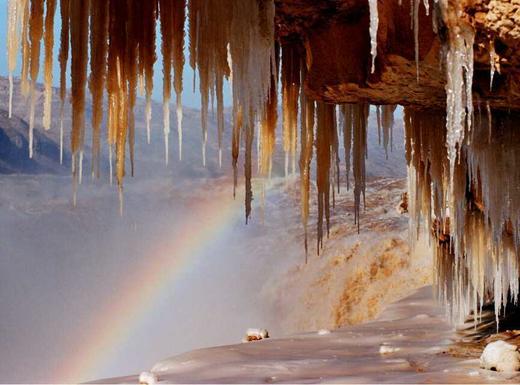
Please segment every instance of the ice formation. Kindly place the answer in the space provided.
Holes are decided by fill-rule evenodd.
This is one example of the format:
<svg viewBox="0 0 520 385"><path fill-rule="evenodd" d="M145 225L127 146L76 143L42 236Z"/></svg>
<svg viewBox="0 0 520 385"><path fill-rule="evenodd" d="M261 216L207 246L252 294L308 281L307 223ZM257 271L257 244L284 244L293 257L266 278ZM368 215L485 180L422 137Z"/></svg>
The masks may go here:
<svg viewBox="0 0 520 385"><path fill-rule="evenodd" d="M499 340L490 343L486 346L480 358L480 367L489 370L495 370L501 372L512 372L520 370L520 353L517 346L508 343L504 341Z"/></svg>
<svg viewBox="0 0 520 385"><path fill-rule="evenodd" d="M378 0L368 0L369 5L370 23L369 28L371 48L371 72L373 73L375 70L375 61L377 54L377 37L379 21L378 10Z"/></svg>
<svg viewBox="0 0 520 385"><path fill-rule="evenodd" d="M52 92L53 70L53 58L54 36L54 20L56 8L56 0L47 0L46 3L45 26L44 39L44 52L45 56L44 63L44 100L43 123L44 129L48 130L51 126L51 114Z"/></svg>
<svg viewBox="0 0 520 385"><path fill-rule="evenodd" d="M228 79L232 90L232 159L234 192L237 187L240 152L243 148L246 222L252 214L253 142L257 140L258 176L266 178L271 174L278 116L278 88L281 93L283 146L286 154L286 173L295 172L298 150L301 185L301 218L305 232L306 250L312 162L315 158L318 209L317 220L317 251L321 247L339 185L339 137L343 139L347 189L352 183L355 197L355 220L358 225L365 193L366 132L369 109L367 102L340 106L340 125L336 105L310 99L302 87L312 60L301 42L275 39L275 2L271 0L216 0L102 1L60 0L61 31L59 56L60 78L60 160L63 160L63 120L65 104L67 67L70 63L72 119L71 140L74 192L81 177L80 169L85 137L86 86L92 94L92 174L100 174L101 125L106 118L111 181L115 177L121 197L127 157L133 174L135 122L133 113L138 85L146 95L145 119L149 139L154 65L156 61L156 30L160 31L163 66L163 127L166 163L169 149L171 87L175 91L179 154L182 158L182 104L185 18L188 17L189 63L199 80L201 99L202 152L205 160L209 105L215 100L220 160L224 128L223 87ZM489 117L474 113L472 97L474 30L461 16L461 4L457 1L438 0L435 4L436 23L444 23L443 46L446 77L446 115L440 116L407 108L405 114L410 193L408 197L413 239L424 222L435 239L439 295L448 303L455 319L479 309L484 302L494 301L497 315L509 299L515 301L518 295L518 264L520 212L520 199L517 151L520 141L513 128L512 117L487 107ZM53 17L57 0L10 0L8 10L8 60L11 85L17 49L21 49L21 92L30 98L29 152L32 157L36 94L35 84L39 71L42 39L44 44L44 127L49 127L49 113L53 36ZM381 106L377 108L380 133L385 150L392 147L393 106ZM377 53L378 1L369 0L368 4L372 73ZM411 0L417 66L419 57L418 37L420 0ZM494 51L490 48L491 86L497 62ZM422 4L428 13L430 3L424 0Z"/></svg>
<svg viewBox="0 0 520 385"><path fill-rule="evenodd" d="M409 208L414 228L424 222L434 238L437 271L435 275L440 298L445 302L454 321L462 322L465 316L471 312L478 315L484 302L494 302L496 319L508 301L516 302L519 294L518 255L520 240L518 229L520 208L519 174L516 170L520 160L518 153L520 137L514 129L515 116L503 112L493 111L493 135L490 142L489 123L491 117L484 114L477 114L470 136L461 145L458 157L452 171L443 140L447 134L441 116L406 109L405 114L407 148L410 176ZM447 211L450 188L454 205Z"/></svg>
<svg viewBox="0 0 520 385"><path fill-rule="evenodd" d="M20 35L19 37L20 24L24 21L28 0L16 1L18 0L10 0L8 6L8 20L7 43L7 56L9 76L9 119L12 115L13 85L13 73L16 69L18 52L20 43Z"/></svg>
<svg viewBox="0 0 520 385"><path fill-rule="evenodd" d="M30 92L29 133L29 158L33 158L33 148L35 117L36 91L36 84L39 72L40 60L40 43L43 36L43 26L44 0L35 0L30 2L29 30L30 50L29 75L30 75Z"/></svg>

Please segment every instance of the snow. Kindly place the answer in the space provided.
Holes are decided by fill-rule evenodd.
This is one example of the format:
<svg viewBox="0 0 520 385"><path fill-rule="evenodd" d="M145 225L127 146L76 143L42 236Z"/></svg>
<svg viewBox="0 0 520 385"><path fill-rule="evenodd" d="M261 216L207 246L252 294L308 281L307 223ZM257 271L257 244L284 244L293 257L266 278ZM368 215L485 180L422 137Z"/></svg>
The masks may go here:
<svg viewBox="0 0 520 385"><path fill-rule="evenodd" d="M145 371L146 372L142 372L139 376L139 384L148 385L155 385L157 382L157 378L153 373Z"/></svg>
<svg viewBox="0 0 520 385"><path fill-rule="evenodd" d="M431 346L438 346L445 352L455 335L453 329L443 317L443 311L432 299L432 287L425 287L407 298L389 306L378 321L358 326L342 328L326 336L318 336L316 332L299 334L280 339L270 339L258 344L244 344L224 346L193 351L164 360L154 365L151 371L164 382L189 383L209 382L214 383L260 383L269 381L297 383L313 382L370 383L407 383L442 382L461 383L492 382L515 383L514 377L494 372L477 372L479 360L467 360L440 353ZM132 377L108 380L112 382L132 382ZM378 345L386 352L393 348L391 356L380 354ZM429 318L416 318L417 314L428 314Z"/></svg>
<svg viewBox="0 0 520 385"><path fill-rule="evenodd" d="M382 355L395 353L401 350L400 348L386 345L381 345L379 349L379 353L382 354Z"/></svg>
<svg viewBox="0 0 520 385"><path fill-rule="evenodd" d="M480 358L480 367L486 369L491 370L495 370L499 372L511 372L520 370L520 353L518 350L517 346L508 343L500 340L489 343L485 348Z"/></svg>

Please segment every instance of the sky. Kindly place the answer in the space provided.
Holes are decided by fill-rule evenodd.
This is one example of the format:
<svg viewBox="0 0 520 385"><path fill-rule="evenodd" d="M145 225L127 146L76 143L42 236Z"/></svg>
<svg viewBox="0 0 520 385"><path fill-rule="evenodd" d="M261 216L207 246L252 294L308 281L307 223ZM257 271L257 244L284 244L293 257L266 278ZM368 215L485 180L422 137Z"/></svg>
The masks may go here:
<svg viewBox="0 0 520 385"><path fill-rule="evenodd" d="M6 42L7 36L7 30L8 0L0 0L0 46L4 54L0 55L0 76L8 76L7 51L7 46ZM200 108L200 94L198 91L198 83L197 81L195 93L193 90L193 78L194 72L187 62L184 68L184 78L183 105L187 107L196 108ZM162 68L161 63L163 59L159 48L157 51L157 61L154 70L154 84L153 99L157 101L162 101ZM54 85L58 87L59 81L59 68L57 64L57 59L59 43L60 26L59 7L56 11L55 21L54 70ZM231 98L230 96L229 87L225 87L225 106L230 105ZM157 34L158 38L157 47L160 47L160 32L158 27ZM19 76L21 67L19 64L14 76ZM175 102L175 98L173 95L172 102ZM40 70L40 81L42 80ZM67 81L70 83L70 76ZM70 57L69 59L69 69L70 67ZM17 63L20 64L20 59Z"/></svg>

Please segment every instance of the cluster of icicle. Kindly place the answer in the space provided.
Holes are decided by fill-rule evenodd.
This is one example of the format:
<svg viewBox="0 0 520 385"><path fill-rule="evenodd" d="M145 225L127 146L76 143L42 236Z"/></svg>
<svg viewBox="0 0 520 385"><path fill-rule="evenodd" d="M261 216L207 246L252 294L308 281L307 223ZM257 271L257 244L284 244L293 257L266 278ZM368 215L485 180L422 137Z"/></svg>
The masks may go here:
<svg viewBox="0 0 520 385"><path fill-rule="evenodd" d="M154 65L156 58L156 27L160 26L163 76L163 125L166 163L169 158L171 84L176 95L179 159L182 155L182 101L184 54L184 27L186 15L189 21L189 63L199 78L201 100L202 151L204 163L209 105L216 104L219 147L224 129L223 87L228 80L232 89L232 161L236 186L240 148L244 148L246 221L251 214L254 138L256 133L259 176L267 177L271 174L278 116L278 88L282 95L282 131L286 174L295 173L298 150L301 187L301 215L307 244L312 159L315 158L318 202L317 249L321 247L325 231L329 231L331 207L340 181L339 147L342 136L348 188L351 171L354 179L355 219L358 225L365 192L366 131L369 111L366 103L338 106L312 100L301 90L309 64L301 45L289 42L277 43L274 36L274 0L59 0L61 24L59 61L61 110L60 139L63 143L63 108L66 97L66 74L70 56L72 119L71 145L74 186L81 182L86 123L85 118L86 86L92 95L92 174L99 177L103 107L107 106L106 140L109 148L110 176L115 175L121 194L128 147L131 170L133 174L134 108L138 89L146 96L147 135L149 139ZM435 29L443 22L447 31L444 47L447 101L446 116L436 116L407 109L405 116L409 170L411 227L414 239L421 223L426 223L435 237L438 287L441 296L449 305L454 319L459 319L472 310L477 313L485 301L494 299L497 316L505 302L518 296L518 260L520 199L517 151L520 140L513 136L510 119L499 114L492 124L491 114L474 118L472 92L474 32L461 18L459 1L437 0L433 6ZM39 73L42 40L45 74L43 127L50 128L51 120L53 24L58 0L9 0L8 57L11 105L13 78L18 50L22 51L21 92L30 99L30 157L33 153L33 131L35 123L36 80ZM391 147L394 106L385 106L377 109L383 144ZM378 18L378 1L369 0L372 71L376 67ZM416 61L419 62L418 31L419 0L410 0L415 40ZM429 2L424 0L422 5L428 13ZM111 163L115 153L115 168Z"/></svg>
<svg viewBox="0 0 520 385"><path fill-rule="evenodd" d="M426 223L433 237L436 261L436 282L439 296L446 304L455 322L462 322L471 311L479 318L484 303L494 301L496 320L507 303L516 303L519 292L519 277L518 254L520 250L520 234L518 230L520 223L520 136L515 128L514 121L517 117L501 112L476 112L471 133L470 131L460 148L453 168L447 155L449 150L439 138L446 138L444 117L424 112L417 112L407 109L405 115L407 158L409 164L410 190L409 208L412 221L416 226ZM416 227L412 232L416 235Z"/></svg>
<svg viewBox="0 0 520 385"><path fill-rule="evenodd" d="M44 43L45 96L43 126L50 129L51 116L54 21L56 10L60 10L61 24L59 59L60 73L60 142L63 147L63 111L67 95L66 82L67 69L70 61L72 119L71 136L72 166L75 200L77 185L82 182L85 130L86 87L92 96L92 177L99 177L100 171L102 125L105 118L111 181L114 174L122 200L122 185L126 170L127 150L132 175L134 167L135 116L133 112L138 91L146 97L145 115L148 141L150 140L151 96L153 85L153 68L156 61L156 27L160 30L163 76L163 126L166 164L169 158L171 84L176 94L179 158L182 158L182 103L185 19L188 18L189 64L199 78L201 102L202 152L205 161L209 106L216 104L219 149L221 148L224 128L224 110L223 89L227 80L231 86L233 98L232 123L232 161L236 188L240 148L244 148L245 198L246 222L250 215L253 191L252 186L253 141L256 132L259 177L267 177L271 175L278 117L278 89L282 95L282 126L283 146L286 156L286 174L295 173L298 153L301 178L301 214L307 240L311 170L311 161L316 147L316 181L318 193L318 251L323 240L324 227L330 228L330 203L339 187L339 143L337 109L335 105L312 101L301 91L308 65L301 45L288 43L281 46L274 39L274 0L159 0L155 1L119 0L59 0L59 8L56 0L9 0L9 68L11 84L18 50L22 50L22 93L30 98L30 158L33 154L32 135L35 121L36 81L39 73L40 43ZM341 107L347 175L352 168L358 225L365 184L366 131L369 105L363 104ZM393 108L384 110L378 120L382 125L384 145L388 145ZM298 150L298 128L300 128L300 146Z"/></svg>

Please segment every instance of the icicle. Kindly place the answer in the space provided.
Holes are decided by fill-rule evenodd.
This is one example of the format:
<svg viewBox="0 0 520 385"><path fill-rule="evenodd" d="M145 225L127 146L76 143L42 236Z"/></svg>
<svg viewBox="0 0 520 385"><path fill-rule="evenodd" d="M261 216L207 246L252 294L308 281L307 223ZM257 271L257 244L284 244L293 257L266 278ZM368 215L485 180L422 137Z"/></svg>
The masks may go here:
<svg viewBox="0 0 520 385"><path fill-rule="evenodd" d="M251 212L251 206L253 198L252 185L251 181L252 179L252 145L254 133L254 120L251 118L249 122L246 124L245 131L245 161L244 165L245 187L245 221L247 225ZM253 116L250 111L249 117Z"/></svg>
<svg viewBox="0 0 520 385"><path fill-rule="evenodd" d="M298 105L300 86L300 68L301 60L298 46L294 44L282 45L281 54L282 52L281 71L282 97L282 110L283 116L282 120L283 136L283 146L285 154L285 175L287 176L289 172L289 163L292 165L291 169L294 174L295 163L294 162L296 154L297 132Z"/></svg>
<svg viewBox="0 0 520 385"><path fill-rule="evenodd" d="M111 186L113 183L113 152L112 145L109 145L109 182Z"/></svg>
<svg viewBox="0 0 520 385"><path fill-rule="evenodd" d="M60 131L59 135L60 155L60 165L63 164L63 134L64 136L63 127L63 109L60 114Z"/></svg>
<svg viewBox="0 0 520 385"><path fill-rule="evenodd" d="M56 6L56 0L46 0L45 30L44 41L45 52L44 73L44 84L45 88L44 97L44 103L43 126L46 131L51 128L51 110L52 96L53 64L54 29L54 18Z"/></svg>
<svg viewBox="0 0 520 385"><path fill-rule="evenodd" d="M30 43L29 39L30 31L30 0L25 0L25 7L22 13L21 21L22 31L22 58L21 81L21 91L22 95L26 98L30 93L30 84L29 79L31 55Z"/></svg>
<svg viewBox="0 0 520 385"><path fill-rule="evenodd" d="M152 107L151 98L152 100L154 66L156 59L156 42L155 44L156 35L157 2L153 1L154 2L142 2L142 7L141 11L143 12L142 23L142 41L139 45L140 59L139 64L142 69L139 71L144 72L145 83L146 103L145 111L147 143L150 144L151 138L151 127Z"/></svg>
<svg viewBox="0 0 520 385"><path fill-rule="evenodd" d="M494 42L493 40L490 40L489 47L490 67L490 91L492 91L493 86L493 82L496 68L497 56L495 51Z"/></svg>
<svg viewBox="0 0 520 385"><path fill-rule="evenodd" d="M233 177L234 182L233 185L233 197L236 197L237 177L238 172L237 168L240 144L240 133L242 129L243 121L243 117L242 110L240 106L233 106L233 122L232 145L232 155Z"/></svg>
<svg viewBox="0 0 520 385"><path fill-rule="evenodd" d="M305 262L307 263L308 257L308 225L309 209L310 187L311 162L313 153L314 135L315 103L304 94L302 91L300 96L301 118L300 160L299 164L300 168L300 201L301 219L304 229ZM306 68L303 64L301 68L302 70L301 77L302 83L306 76Z"/></svg>
<svg viewBox="0 0 520 385"><path fill-rule="evenodd" d="M91 59L90 64L91 72L89 82L89 88L92 98L92 175L99 177L100 167L100 163L101 144L100 140L103 115L103 92L105 84L106 72L107 47L108 17L108 3L103 0L91 0L91 6L90 10L91 16L91 30L90 41Z"/></svg>
<svg viewBox="0 0 520 385"><path fill-rule="evenodd" d="M31 98L30 103L29 132L29 158L33 158L33 145L35 113L36 93L36 84L39 72L40 54L40 43L43 36L43 22L44 4L43 0L32 0L31 4L29 24L30 46L30 76L31 80L30 87L30 94Z"/></svg>
<svg viewBox="0 0 520 385"><path fill-rule="evenodd" d="M183 142L182 127L183 114L182 107L182 92L183 88L182 84L183 80L184 56L184 26L185 16L186 0L177 0L174 9L173 41L174 82L174 87L176 95L176 112L177 122L178 142L179 160L182 160L182 140Z"/></svg>
<svg viewBox="0 0 520 385"><path fill-rule="evenodd" d="M83 170L83 151L80 151L79 154L79 174L79 178L78 180L80 186L82 184Z"/></svg>
<svg viewBox="0 0 520 385"><path fill-rule="evenodd" d="M382 109L382 114L381 121L383 136L383 146L385 150L385 155L388 160L388 147L391 140L393 127L394 123L394 119L393 115L396 108L396 105L385 105L381 107Z"/></svg>
<svg viewBox="0 0 520 385"><path fill-rule="evenodd" d="M7 44L9 83L9 118L13 117L12 116L13 86L13 74L16 68L17 58L20 41L20 23L24 23L27 6L26 7L27 0L9 0L8 7L8 21ZM25 29L25 24L21 26Z"/></svg>
<svg viewBox="0 0 520 385"><path fill-rule="evenodd" d="M165 153L165 164L168 165L169 155L169 144L170 122L170 110L169 106L171 94L171 70L173 58L172 51L172 46L171 42L174 40L173 31L173 26L174 22L173 17L173 2L166 0L160 0L159 2L162 46L161 49L163 57L163 130Z"/></svg>
<svg viewBox="0 0 520 385"><path fill-rule="evenodd" d="M316 123L317 127L316 140L316 182L318 193L318 211L317 234L317 253L319 254L320 250L323 246L323 220L325 216L326 223L327 235L329 231L330 207L330 179L331 151L334 117L334 106L320 102L316 102Z"/></svg>
<svg viewBox="0 0 520 385"><path fill-rule="evenodd" d="M278 116L278 101L277 78L279 62L279 45L275 44L275 59L271 64L271 81L267 103L261 121L261 135L259 135L259 141L261 145L261 151L259 154L260 174L264 177L270 177L270 173L272 162L272 158L275 147L275 143L276 139L275 135Z"/></svg>
<svg viewBox="0 0 520 385"><path fill-rule="evenodd" d="M362 196L364 201L365 194L365 164L367 144L366 131L368 120L369 107L368 104L357 104L353 106L353 146L352 161L353 165L354 189L355 222L360 232L360 213L361 200Z"/></svg>
<svg viewBox="0 0 520 385"><path fill-rule="evenodd" d="M379 20L378 13L378 0L368 0L369 5L370 19L370 24L369 28L371 45L371 54L372 58L371 63L371 73L375 72L375 61L377 54L377 37Z"/></svg>
<svg viewBox="0 0 520 385"><path fill-rule="evenodd" d="M69 45L69 0L60 0L60 4L61 26L59 59L60 69L60 164L63 164L63 128L64 110L64 106L66 95L66 71L68 59Z"/></svg>
<svg viewBox="0 0 520 385"><path fill-rule="evenodd" d="M347 186L347 190L350 189L350 179L349 177L351 165L352 134L353 124L353 105L347 104L342 106L343 120L343 132L345 159L346 174Z"/></svg>
<svg viewBox="0 0 520 385"><path fill-rule="evenodd" d="M473 110L472 93L473 67L473 56L474 32L471 26L455 24L450 27L450 34L448 46L448 51L446 55L446 64L447 82L446 86L447 100L447 119L446 117L448 158L450 162L450 188L448 192L449 196L450 208L454 209L453 192L453 177L456 159L458 154L458 150L464 138L465 122L468 129L471 131Z"/></svg>
<svg viewBox="0 0 520 385"><path fill-rule="evenodd" d="M428 17L429 13L429 0L423 0L423 4L425 9L425 12ZM437 1L439 0L435 0Z"/></svg>

